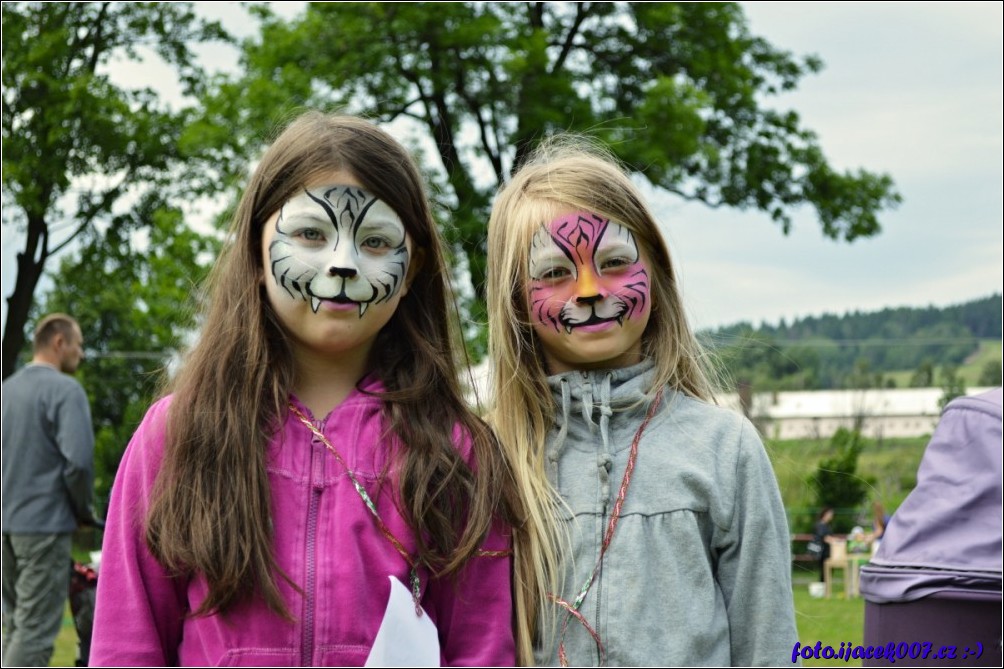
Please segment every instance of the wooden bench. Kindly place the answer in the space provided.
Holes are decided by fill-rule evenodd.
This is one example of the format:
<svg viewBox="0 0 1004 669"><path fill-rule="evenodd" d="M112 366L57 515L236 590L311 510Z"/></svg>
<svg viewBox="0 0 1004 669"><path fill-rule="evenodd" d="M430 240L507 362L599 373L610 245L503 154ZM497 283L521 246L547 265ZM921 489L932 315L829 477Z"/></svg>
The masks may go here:
<svg viewBox="0 0 1004 669"><path fill-rule="evenodd" d="M796 533L791 535L791 540L792 544L791 549L792 561L795 563L813 563L818 561L817 558L808 553L806 549L806 544L814 538L814 535L809 533ZM846 539L845 535L835 535L829 535L836 539ZM802 550L796 550L796 546Z"/></svg>
<svg viewBox="0 0 1004 669"><path fill-rule="evenodd" d="M806 544L814 538L814 534L801 533L791 535L791 540L792 544L791 549L792 561L796 563L801 563L805 562L812 563L817 562L817 558L813 556L806 551ZM802 550L796 550L796 547Z"/></svg>

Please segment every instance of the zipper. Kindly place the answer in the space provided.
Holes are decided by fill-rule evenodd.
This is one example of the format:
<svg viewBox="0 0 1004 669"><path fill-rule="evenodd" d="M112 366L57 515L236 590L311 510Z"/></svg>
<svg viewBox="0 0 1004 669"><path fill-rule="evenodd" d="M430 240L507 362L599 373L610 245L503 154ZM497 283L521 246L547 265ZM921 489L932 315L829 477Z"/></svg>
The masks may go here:
<svg viewBox="0 0 1004 669"><path fill-rule="evenodd" d="M609 505L609 500L604 497L602 505L601 524L599 530L599 551L601 555L599 559L599 568L596 580L595 601L595 612L592 618L594 622L594 631L602 640L603 634L601 630L601 605L603 593L603 587L604 583L603 574L605 567L602 554L602 547L608 521L607 512ZM595 666L600 666L603 660L599 647L594 645L592 651L596 655Z"/></svg>
<svg viewBox="0 0 1004 669"><path fill-rule="evenodd" d="M310 444L310 473L308 482L309 492L306 531L306 580L304 594L303 629L301 644L301 666L314 666L314 645L316 598L316 547L319 500L323 489L324 457L323 447L318 448L320 441L316 436L312 436ZM323 432L324 426L322 421L317 427Z"/></svg>
<svg viewBox="0 0 1004 669"><path fill-rule="evenodd" d="M597 472L600 479L601 503L601 521L598 531L599 544L598 569L596 577L594 599L594 613L591 618L594 630L599 637L603 637L601 630L601 614L604 585L603 573L605 568L603 545L605 538L609 521L608 512L610 508L610 476L613 464L612 456L605 453L597 461ZM599 666L604 660L599 647L592 648L596 655L595 665Z"/></svg>

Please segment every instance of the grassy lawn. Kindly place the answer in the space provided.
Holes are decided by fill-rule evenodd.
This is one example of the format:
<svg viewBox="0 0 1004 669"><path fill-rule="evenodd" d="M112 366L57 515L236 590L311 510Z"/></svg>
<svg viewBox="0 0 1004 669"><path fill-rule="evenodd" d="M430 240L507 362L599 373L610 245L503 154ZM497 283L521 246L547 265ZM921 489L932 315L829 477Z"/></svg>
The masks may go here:
<svg viewBox="0 0 1004 669"><path fill-rule="evenodd" d="M916 485L916 471L930 437L925 436L916 438L886 438L880 441L865 439L865 447L858 460L857 474L869 481L869 498L857 512L859 516L856 521L867 527L871 524L871 501L879 501L890 515ZM834 455L827 440L809 440L767 440L766 448L775 472L793 532L808 531L811 526L811 517L815 510L815 496L807 481L822 459ZM840 512L854 513L854 509Z"/></svg>
<svg viewBox="0 0 1004 669"><path fill-rule="evenodd" d="M77 636L70 612L68 603L64 615L63 624L62 628L56 640L53 656L49 666L54 667L71 667L75 666L76 655L77 651Z"/></svg>
<svg viewBox="0 0 1004 669"><path fill-rule="evenodd" d="M960 366L959 371L967 386L975 386L979 385L978 381L985 365L989 362L994 361L999 364L1002 358L1002 341L998 340L981 340L979 349L973 354Z"/></svg>
<svg viewBox="0 0 1004 669"><path fill-rule="evenodd" d="M979 348L960 365L958 371L967 388L979 386L979 379L985 365L991 361L1001 362L1002 356L1002 342L998 340L981 340ZM916 369L884 372L882 376L892 379L898 388L907 388ZM935 384L940 382L940 376L941 364L935 364Z"/></svg>
<svg viewBox="0 0 1004 669"><path fill-rule="evenodd" d="M864 628L864 600L860 598L845 599L843 595L842 584L838 582L835 588L835 597L830 599L816 599L809 596L807 583L797 583L794 587L794 603L799 642L804 645L814 646L817 641L821 641L824 647L828 645L838 651L841 641L856 645L862 644ZM803 666L862 666L861 659L844 660L803 659Z"/></svg>

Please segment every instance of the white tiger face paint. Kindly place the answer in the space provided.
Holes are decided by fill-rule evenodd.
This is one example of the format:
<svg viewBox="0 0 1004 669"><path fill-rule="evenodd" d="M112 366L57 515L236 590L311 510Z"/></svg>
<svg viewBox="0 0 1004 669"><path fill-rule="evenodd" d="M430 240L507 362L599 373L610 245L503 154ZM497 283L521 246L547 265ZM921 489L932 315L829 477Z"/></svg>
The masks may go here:
<svg viewBox="0 0 1004 669"><path fill-rule="evenodd" d="M392 299L404 284L409 262L406 230L400 218L390 206L357 186L331 185L306 189L282 205L274 224L274 235L268 247L270 270L277 286L291 299L307 301L315 314L321 309L333 311L356 310L361 319L370 307Z"/></svg>

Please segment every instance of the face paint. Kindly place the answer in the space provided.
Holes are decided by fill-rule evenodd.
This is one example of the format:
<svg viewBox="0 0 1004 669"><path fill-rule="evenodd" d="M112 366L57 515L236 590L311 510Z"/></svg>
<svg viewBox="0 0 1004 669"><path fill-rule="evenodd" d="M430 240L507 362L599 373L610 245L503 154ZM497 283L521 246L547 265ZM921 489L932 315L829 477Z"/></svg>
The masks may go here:
<svg viewBox="0 0 1004 669"><path fill-rule="evenodd" d="M529 292L530 312L535 327L545 327L559 333L571 334L576 329L586 332L602 330L612 326L623 326L625 321L647 316L649 301L649 275L632 232L620 224L587 212L580 212L561 216L539 230L533 238L529 264L530 281Z"/></svg>
<svg viewBox="0 0 1004 669"><path fill-rule="evenodd" d="M357 309L361 319L369 306L383 302L394 296L404 283L409 261L404 223L390 206L358 187L333 185L308 189L286 202L280 210L275 223L275 235L268 248L271 272L277 285L291 298L308 301L315 314L322 305L331 310Z"/></svg>

